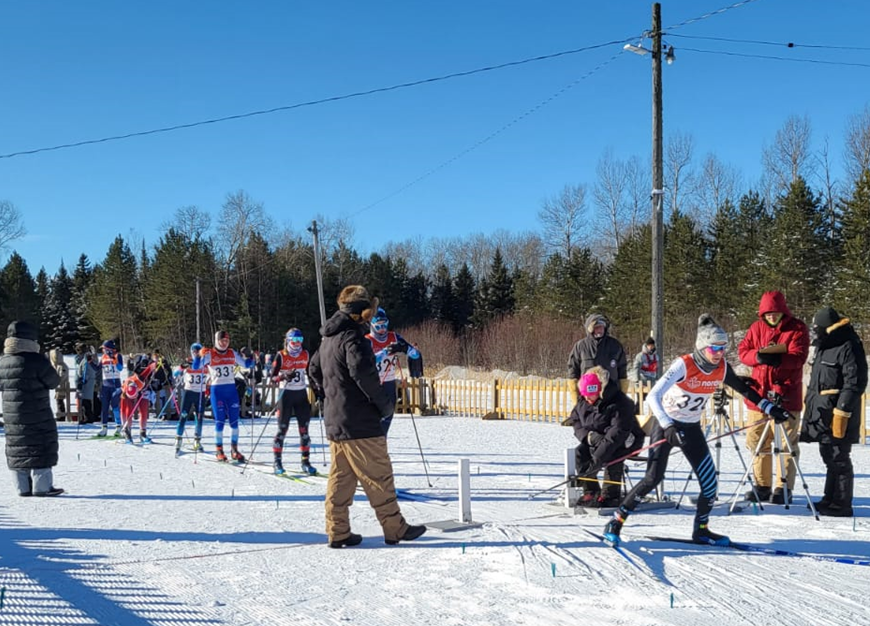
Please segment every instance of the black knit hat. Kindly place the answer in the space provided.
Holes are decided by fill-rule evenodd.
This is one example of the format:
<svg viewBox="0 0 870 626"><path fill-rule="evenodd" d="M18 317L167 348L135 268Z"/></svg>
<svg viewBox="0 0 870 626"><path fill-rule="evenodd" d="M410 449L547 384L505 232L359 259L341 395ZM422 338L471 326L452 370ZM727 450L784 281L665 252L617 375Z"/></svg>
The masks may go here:
<svg viewBox="0 0 870 626"><path fill-rule="evenodd" d="M7 337L34 341L38 341L38 330L36 326L26 321L12 321L7 328Z"/></svg>
<svg viewBox="0 0 870 626"><path fill-rule="evenodd" d="M825 307L827 308L820 309L815 315L813 319L813 325L817 327L826 329L831 326L840 321L841 317L836 310L830 307Z"/></svg>

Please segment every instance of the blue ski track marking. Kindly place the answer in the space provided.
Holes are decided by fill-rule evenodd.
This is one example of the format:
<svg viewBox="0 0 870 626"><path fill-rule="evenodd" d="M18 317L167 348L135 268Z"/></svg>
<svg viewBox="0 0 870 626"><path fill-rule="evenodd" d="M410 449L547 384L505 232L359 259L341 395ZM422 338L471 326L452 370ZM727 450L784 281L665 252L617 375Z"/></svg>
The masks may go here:
<svg viewBox="0 0 870 626"><path fill-rule="evenodd" d="M811 559L819 561L864 566L870 566L870 559L864 559L852 557L840 557L799 552L766 547L749 544L732 542L726 546L720 546L709 544L698 544L691 540L677 537L653 536L638 538L651 541L685 543L698 546L716 548L731 549L744 552L774 556L785 556Z"/></svg>
<svg viewBox="0 0 870 626"><path fill-rule="evenodd" d="M602 535L600 535L586 528L579 528L599 541L605 546L609 547L614 550L619 554L635 568L646 576L660 583L665 584L655 573L650 570L646 569L638 564L639 557L633 555L627 551L621 546L613 546L607 543Z"/></svg>

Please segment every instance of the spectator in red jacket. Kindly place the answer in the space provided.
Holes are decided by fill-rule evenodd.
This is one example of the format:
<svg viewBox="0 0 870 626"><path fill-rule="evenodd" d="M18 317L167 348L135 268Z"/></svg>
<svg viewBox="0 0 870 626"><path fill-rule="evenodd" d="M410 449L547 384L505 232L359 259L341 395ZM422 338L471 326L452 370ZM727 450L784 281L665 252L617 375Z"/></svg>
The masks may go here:
<svg viewBox="0 0 870 626"><path fill-rule="evenodd" d="M762 295L758 310L759 320L753 322L739 346L739 358L742 363L752 368L751 376L756 390L763 398L777 402L795 417L783 423L787 437L797 459L800 425L799 414L803 407L802 389L803 367L808 358L810 337L808 327L800 320L792 316L783 294L778 291L768 291ZM785 479L778 475L778 487L772 491L772 457L770 452L772 435L771 429L761 449L761 453L753 462L753 473L759 497L763 500L769 499L773 504L784 504L783 482L787 483L790 500L794 485L796 469L794 462L787 462ZM756 450L767 422L762 422L747 430L746 442L750 452ZM750 423L760 422L764 416L755 404L746 399L746 405L749 410L748 419ZM746 496L751 500L755 500L754 494L750 491ZM782 450L787 449L782 441Z"/></svg>

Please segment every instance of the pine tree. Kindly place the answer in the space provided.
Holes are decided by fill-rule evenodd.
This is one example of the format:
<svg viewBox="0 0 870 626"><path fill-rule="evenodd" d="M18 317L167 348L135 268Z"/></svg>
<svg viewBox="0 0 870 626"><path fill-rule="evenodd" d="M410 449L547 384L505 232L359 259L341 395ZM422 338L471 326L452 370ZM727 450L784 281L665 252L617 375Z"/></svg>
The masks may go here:
<svg viewBox="0 0 870 626"><path fill-rule="evenodd" d="M649 336L651 323L651 253L651 226L647 224L625 236L613 261L605 275L603 282L605 286L601 308L608 316L611 322L620 329L620 337L625 345L631 345L630 339L634 338L639 343ZM659 350L664 351L665 346L659 346Z"/></svg>
<svg viewBox="0 0 870 626"><path fill-rule="evenodd" d="M48 319L49 333L44 339L47 347L54 348L60 348L64 354L72 354L75 344L79 338L76 321L72 309L72 300L73 282L62 262L57 274L51 281L49 294L45 304L44 314Z"/></svg>
<svg viewBox="0 0 870 626"><path fill-rule="evenodd" d="M708 243L694 219L678 211L674 211L668 224L665 233L664 266L666 270L663 277L664 287L665 337L675 336L685 324L684 320L688 318L690 327L693 328L697 315L705 310L709 302L710 274L708 260Z"/></svg>
<svg viewBox="0 0 870 626"><path fill-rule="evenodd" d="M756 311L761 292L776 289L785 295L792 313L798 318L810 319L819 303L827 298L825 291L829 284L830 260L825 247L818 244L824 240L824 226L820 200L802 178L798 178L790 185L788 194L778 199L774 208L773 222L763 243L757 260L758 284L754 296Z"/></svg>
<svg viewBox="0 0 870 626"><path fill-rule="evenodd" d="M836 265L833 302L836 309L846 316L863 321L870 320L870 257L870 170L864 170L861 178L857 181L851 197L841 202L843 251L841 259ZM856 325L860 330L862 325Z"/></svg>
<svg viewBox="0 0 870 626"><path fill-rule="evenodd" d="M83 253L80 256L72 277L72 289L71 310L76 322L77 332L81 341L89 346L99 343L99 333L90 320L87 294L93 280L93 270L87 255Z"/></svg>
<svg viewBox="0 0 870 626"><path fill-rule="evenodd" d="M103 338L117 338L120 342L119 349L127 351L145 347L140 322L142 315L139 307L141 301L136 260L123 237L119 235L112 243L103 262L94 271L94 280L88 295L90 304L91 319Z"/></svg>
<svg viewBox="0 0 870 626"><path fill-rule="evenodd" d="M45 308L49 297L50 289L50 280L44 267L41 267L36 277L36 289L38 308L40 312L39 321L39 334L40 338L45 338L50 336L50 325L48 317L45 313Z"/></svg>
<svg viewBox="0 0 870 626"><path fill-rule="evenodd" d="M455 310L456 304L454 295L452 279L448 267L442 263L436 270L431 291L430 304L430 310L433 318L436 322L451 324L455 316Z"/></svg>
<svg viewBox="0 0 870 626"><path fill-rule="evenodd" d="M454 315L452 322L455 331L458 332L468 328L475 313L476 286L474 278L469 268L467 263L463 263L454 280L453 291L455 299Z"/></svg>
<svg viewBox="0 0 870 626"><path fill-rule="evenodd" d="M5 330L9 323L17 320L30 322L39 325L40 315L39 308L39 300L36 289L36 284L29 270L25 261L17 252L13 252L5 266L0 271L0 291L4 295L0 305L0 328Z"/></svg>
<svg viewBox="0 0 870 626"><path fill-rule="evenodd" d="M481 282L479 289L475 313L475 326L484 327L488 322L511 314L514 310L515 302L513 287L513 281L504 262L500 249L497 247L495 251L490 269L486 276Z"/></svg>

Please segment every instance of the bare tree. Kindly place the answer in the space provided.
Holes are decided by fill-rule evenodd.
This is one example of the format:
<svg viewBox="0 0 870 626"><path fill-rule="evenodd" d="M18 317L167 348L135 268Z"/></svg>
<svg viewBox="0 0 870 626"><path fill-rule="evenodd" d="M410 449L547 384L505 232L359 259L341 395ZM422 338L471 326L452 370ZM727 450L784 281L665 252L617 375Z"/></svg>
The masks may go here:
<svg viewBox="0 0 870 626"><path fill-rule="evenodd" d="M775 193L780 193L785 190L799 177L808 179L810 173L808 169L811 164L811 124L808 117L801 117L793 115L787 119L782 128L777 131L773 144L763 149L763 164L771 180Z"/></svg>
<svg viewBox="0 0 870 626"><path fill-rule="evenodd" d="M185 236L188 240L205 239L208 232L211 226L211 216L206 212L193 205L189 205L177 208L171 219L163 223L160 227L164 230L168 230L171 228Z"/></svg>
<svg viewBox="0 0 870 626"><path fill-rule="evenodd" d="M617 253L622 240L626 218L626 203L625 199L628 182L626 163L614 158L611 150L607 149L598 162L596 169L597 181L594 188L594 196L595 204L599 211L596 221L602 225L601 229L602 239L600 245L605 256L611 256Z"/></svg>
<svg viewBox="0 0 870 626"><path fill-rule="evenodd" d="M694 141L692 135L676 133L669 138L666 148L665 177L670 209L671 213L682 210L686 213L686 208L681 205L682 198L681 194L684 188L690 188L692 184L693 174L690 169L694 150Z"/></svg>
<svg viewBox="0 0 870 626"><path fill-rule="evenodd" d="M694 210L687 212L701 224L708 224L719 207L727 200L734 201L740 185L740 175L737 169L723 162L715 154L707 153L695 181L694 197L695 195Z"/></svg>
<svg viewBox="0 0 870 626"><path fill-rule="evenodd" d="M870 105L866 105L862 112L851 117L847 123L846 136L845 166L852 184L859 179L864 171L870 168Z"/></svg>
<svg viewBox="0 0 870 626"><path fill-rule="evenodd" d="M427 263L424 258L424 243L421 235L415 238L397 242L388 242L383 249L383 255L391 257L394 261L400 259L404 261L410 275L415 275L421 273L430 277L434 272L436 268Z"/></svg>
<svg viewBox="0 0 870 626"><path fill-rule="evenodd" d="M217 232L218 236L217 245L226 268L228 268L236 261L240 251L248 242L254 233L267 234L272 221L266 215L263 204L253 201L244 190L240 190L234 193L228 194L221 209L219 223Z"/></svg>
<svg viewBox="0 0 870 626"><path fill-rule="evenodd" d="M839 192L839 183L833 176L830 154L829 139L826 137L817 157L822 169L821 180L823 191L824 210L828 237L833 240L837 225L838 213L836 209L836 199Z"/></svg>
<svg viewBox="0 0 870 626"><path fill-rule="evenodd" d="M650 193L651 187L651 168L648 163L644 163L638 156L632 156L626 163L626 175L627 179L626 194L628 226L629 230L633 231L649 220L646 216L650 215L651 207Z"/></svg>
<svg viewBox="0 0 870 626"><path fill-rule="evenodd" d="M566 258L570 257L571 250L579 244L586 211L586 187L581 184L576 186L567 185L556 195L544 201L538 215L543 227L545 243L553 250Z"/></svg>
<svg viewBox="0 0 870 626"><path fill-rule="evenodd" d="M9 243L24 236L26 232L25 226L19 210L11 202L4 200L0 200L0 251L5 250Z"/></svg>

